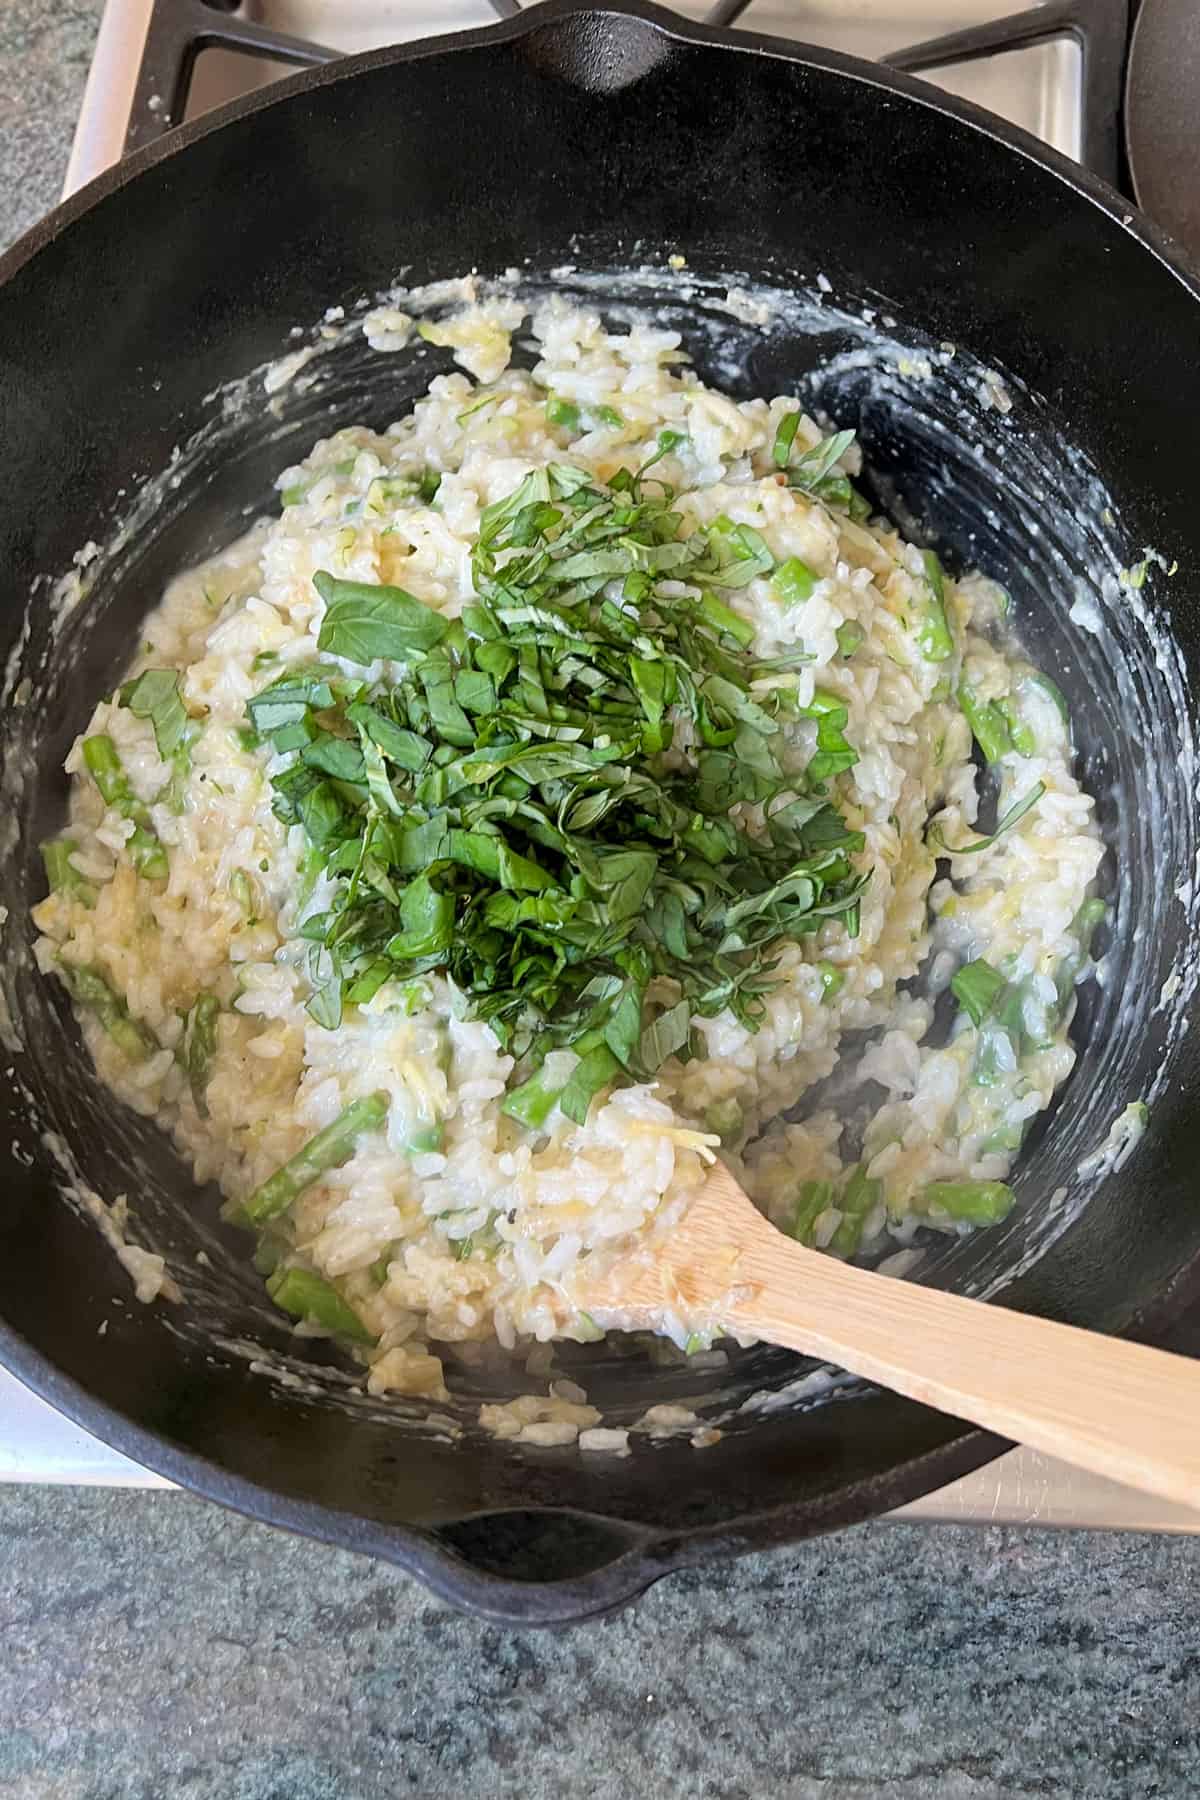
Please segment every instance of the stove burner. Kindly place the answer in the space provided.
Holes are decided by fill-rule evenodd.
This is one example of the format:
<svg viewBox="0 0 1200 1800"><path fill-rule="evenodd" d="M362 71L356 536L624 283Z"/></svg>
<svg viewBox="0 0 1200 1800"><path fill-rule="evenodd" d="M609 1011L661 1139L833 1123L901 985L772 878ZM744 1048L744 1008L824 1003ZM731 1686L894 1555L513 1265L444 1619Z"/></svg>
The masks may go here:
<svg viewBox="0 0 1200 1800"><path fill-rule="evenodd" d="M1080 50L1082 61L1081 161L1106 180L1129 193L1200 260L1200 183L1179 176L1200 166L1200 8L1190 0L1131 0L1137 21L1130 33L1130 0L1045 0L1044 4L893 52L883 62L914 74L1070 39ZM128 152L156 138L184 118L197 57L208 50L222 50L298 68L331 61L342 52L268 28L236 10L238 0L154 0L125 145ZM733 26L749 11L753 0L714 0L707 15L710 25ZM487 0L495 17L510 18L521 12L521 0Z"/></svg>

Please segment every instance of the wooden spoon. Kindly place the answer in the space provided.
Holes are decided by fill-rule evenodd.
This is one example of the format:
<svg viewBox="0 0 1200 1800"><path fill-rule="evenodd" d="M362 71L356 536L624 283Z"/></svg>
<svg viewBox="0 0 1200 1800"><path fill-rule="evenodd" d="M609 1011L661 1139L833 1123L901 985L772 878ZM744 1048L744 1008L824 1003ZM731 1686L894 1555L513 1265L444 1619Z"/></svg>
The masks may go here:
<svg viewBox="0 0 1200 1800"><path fill-rule="evenodd" d="M776 1343L838 1365L887 1388L1121 1483L1191 1506L1200 1505L1200 1362L847 1265L786 1238L759 1213L725 1167L717 1163L679 1225L651 1245L640 1244L597 1276L582 1274L572 1298L601 1323L653 1329L670 1313L695 1329L715 1329Z"/></svg>

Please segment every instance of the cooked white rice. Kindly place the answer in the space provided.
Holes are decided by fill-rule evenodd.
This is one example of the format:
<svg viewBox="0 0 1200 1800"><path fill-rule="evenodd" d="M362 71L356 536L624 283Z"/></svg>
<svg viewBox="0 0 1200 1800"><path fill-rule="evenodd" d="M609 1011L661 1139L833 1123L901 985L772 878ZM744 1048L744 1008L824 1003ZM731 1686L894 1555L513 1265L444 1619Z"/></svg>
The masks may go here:
<svg viewBox="0 0 1200 1800"><path fill-rule="evenodd" d="M542 357L531 374L506 366L520 308L471 309L434 332L481 381L439 375L411 415L383 432L341 430L278 480L290 503L214 561L178 577L148 620L130 673L174 667L198 734L183 812L172 811L151 722L103 699L82 734L108 733L169 857L165 883L134 872L128 819L104 804L75 743L70 755L72 867L96 889L91 907L60 890L36 908L41 966L96 970L161 1048L133 1063L86 1007L79 1021L100 1074L122 1100L169 1130L197 1173L239 1202L356 1098L386 1093L387 1124L305 1192L291 1211L287 1259L330 1280L378 1342L361 1350L373 1392L443 1393L438 1342L594 1337L595 1325L571 1304L571 1282L586 1254L681 1213L711 1156L713 1105L736 1100L745 1128L737 1169L769 1216L787 1225L802 1181L840 1180L856 1161L883 1186L861 1232L865 1251L897 1250L919 1224L966 1230L920 1200L934 1181L1004 1178L1025 1123L1047 1105L1073 1064L1064 1015L1047 1043L983 1085L972 1080L980 1034L964 1019L943 1045L927 1044L935 991L965 959L985 957L1036 996L1079 950L1071 928L1102 855L1091 802L1072 775L1069 731L1052 698L998 629L998 590L977 577L945 586L957 652L949 663L924 660L914 630L925 576L921 555L884 522L857 523L778 480L770 449L789 400L734 402L691 375L676 332L641 328L613 335L594 316L551 304L532 321ZM246 700L289 667L313 661L322 612L313 571L402 587L450 616L472 599L471 552L482 507L509 494L532 468L565 459L603 479L652 455L663 427L687 435L659 466L687 519L702 526L721 514L757 529L778 561L799 556L821 577L805 604L785 608L767 578L730 594L765 657L802 643L812 659L794 677L803 705L818 685L844 699L858 763L836 780L839 807L866 843L858 864L871 873L855 938L838 923L779 949L778 981L756 1033L727 1013L700 1021L707 1058L665 1065L656 1083L604 1091L581 1126L555 1111L535 1134L500 1113L513 1063L486 1025L463 1017L444 978L427 978L428 1005L408 1013L390 983L330 1031L313 1021L297 926L328 903L328 881L297 907L303 832L273 815L270 747L242 748ZM936 881L930 817L951 846L971 841L979 804L970 729L954 696L964 674L982 699L1009 697L1036 748L1000 758L1001 811L1042 782L1044 796L991 850L950 860L951 880ZM846 1033L875 1034L857 1075L882 1090L858 1151L831 1105L804 1111L805 1096L836 1069ZM525 1441L613 1448L582 1400L550 1397L492 1425ZM177 1059L184 1013L203 989L222 1002L203 1118ZM431 468L442 473L432 505L379 480ZM582 435L547 424L547 391L583 408ZM833 1243L842 1217L835 1203L814 1224L815 1242ZM442 1147L410 1155L413 1134L437 1121ZM852 656L840 653L837 628L853 622L863 634ZM617 408L620 423L585 427L595 407ZM918 994L901 989L925 966L933 977ZM805 417L796 450L822 437ZM786 727L811 750L811 723Z"/></svg>

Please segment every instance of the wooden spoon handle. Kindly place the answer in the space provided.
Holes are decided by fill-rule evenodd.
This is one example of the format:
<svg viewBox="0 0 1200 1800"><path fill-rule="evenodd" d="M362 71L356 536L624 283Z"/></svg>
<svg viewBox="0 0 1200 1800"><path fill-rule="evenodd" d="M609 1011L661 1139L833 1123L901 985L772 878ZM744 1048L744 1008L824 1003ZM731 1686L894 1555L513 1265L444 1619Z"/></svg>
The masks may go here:
<svg viewBox="0 0 1200 1800"><path fill-rule="evenodd" d="M658 1283L658 1311L693 1312L736 1333L771 1341L836 1364L883 1386L1106 1477L1186 1505L1200 1505L1200 1362L843 1264L788 1240L765 1221L725 1171L717 1168L689 1211L666 1256L640 1271L629 1302L646 1301Z"/></svg>

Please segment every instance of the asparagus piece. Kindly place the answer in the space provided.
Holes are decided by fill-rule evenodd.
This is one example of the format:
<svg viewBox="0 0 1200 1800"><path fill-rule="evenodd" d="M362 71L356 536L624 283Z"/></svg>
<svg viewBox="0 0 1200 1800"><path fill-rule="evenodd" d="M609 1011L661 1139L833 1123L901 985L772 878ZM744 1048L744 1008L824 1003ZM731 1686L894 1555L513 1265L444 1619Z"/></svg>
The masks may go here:
<svg viewBox="0 0 1200 1800"><path fill-rule="evenodd" d="M205 991L198 996L186 1017L183 1042L183 1065L188 1076L194 1102L201 1117L208 1118L208 1108L205 1096L212 1062L217 1049L217 1021L221 1008L215 995Z"/></svg>
<svg viewBox="0 0 1200 1800"><path fill-rule="evenodd" d="M42 843L41 850L48 883L52 891L59 892L91 909L96 904L96 890L72 865L70 859L77 846L73 839L59 838Z"/></svg>
<svg viewBox="0 0 1200 1800"><path fill-rule="evenodd" d="M1071 925L1071 933L1078 941L1078 951L1063 958L1057 971L1055 979L1060 1016L1065 1015L1076 984L1091 958L1091 943L1096 929L1106 918L1108 909L1104 901L1095 896L1083 902Z"/></svg>
<svg viewBox="0 0 1200 1800"><path fill-rule="evenodd" d="M821 1214L834 1204L834 1184L827 1180L806 1180L799 1186L791 1222L787 1228L790 1235L802 1244L810 1241L813 1227Z"/></svg>
<svg viewBox="0 0 1200 1800"><path fill-rule="evenodd" d="M377 1341L353 1309L345 1302L330 1283L312 1271L293 1266L269 1276L266 1284L268 1293L278 1307L295 1318L311 1320L323 1328L367 1344L373 1344Z"/></svg>
<svg viewBox="0 0 1200 1800"><path fill-rule="evenodd" d="M930 1185L914 1200L914 1208L925 1213L936 1206L953 1218L981 1226L996 1223L1006 1218L1014 1203L1014 1196L1010 1187L999 1181L966 1180L937 1182Z"/></svg>
<svg viewBox="0 0 1200 1800"><path fill-rule="evenodd" d="M243 1209L253 1224L259 1225L284 1211L323 1174L349 1160L359 1135L377 1128L385 1119L388 1108L388 1097L381 1092L352 1103L339 1117L317 1134L247 1198Z"/></svg>
<svg viewBox="0 0 1200 1800"><path fill-rule="evenodd" d="M735 1097L727 1097L709 1104L704 1115L705 1131L716 1134L721 1140L723 1146L728 1147L737 1142L743 1134L744 1118L742 1107Z"/></svg>
<svg viewBox="0 0 1200 1800"><path fill-rule="evenodd" d="M797 557L790 557L777 566L770 579L770 584L777 598L788 608L802 604L811 597L819 578L809 565Z"/></svg>
<svg viewBox="0 0 1200 1800"><path fill-rule="evenodd" d="M836 1203L842 1211L842 1218L830 1244L831 1251L836 1255L849 1258L856 1252L859 1246L866 1217L877 1203L882 1192L881 1180L867 1177L864 1166L860 1163L852 1171L840 1198Z"/></svg>
<svg viewBox="0 0 1200 1800"><path fill-rule="evenodd" d="M96 969L90 966L70 964L59 962L61 978L75 1002L91 1011L106 1032L131 1061L142 1062L157 1052L160 1047L157 1041L145 1027L130 1017L125 1004Z"/></svg>
<svg viewBox="0 0 1200 1800"><path fill-rule="evenodd" d="M507 1093L501 1105L501 1112L534 1131L541 1128L561 1093L563 1084L559 1082L547 1087L544 1067L529 1079Z"/></svg>
<svg viewBox="0 0 1200 1800"><path fill-rule="evenodd" d="M1007 720L998 703L982 701L966 683L961 683L957 697L960 708L967 720L975 740L988 764L993 764L1015 747L1013 737Z"/></svg>
<svg viewBox="0 0 1200 1800"><path fill-rule="evenodd" d="M917 643L923 657L928 661L937 662L948 659L954 653L954 642L945 610L944 578L939 559L934 551L924 551L923 558L925 573L925 609L917 636Z"/></svg>
<svg viewBox="0 0 1200 1800"><path fill-rule="evenodd" d="M135 868L150 879L165 879L169 873L166 852L154 832L148 808L138 799L129 782L112 739L104 734L87 738L83 745L83 758L106 804L136 826L126 845Z"/></svg>

